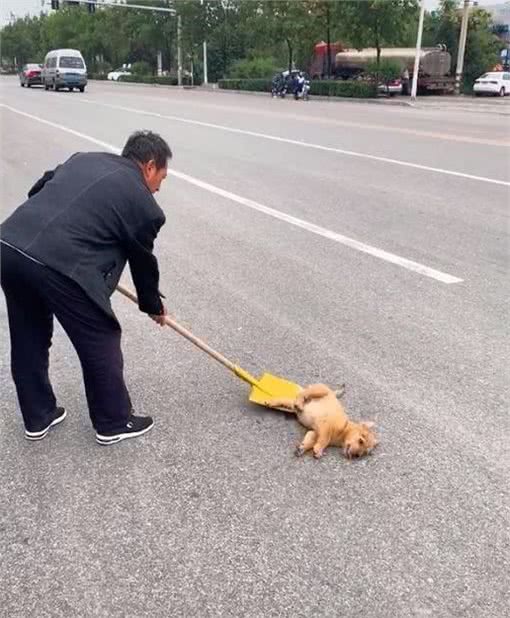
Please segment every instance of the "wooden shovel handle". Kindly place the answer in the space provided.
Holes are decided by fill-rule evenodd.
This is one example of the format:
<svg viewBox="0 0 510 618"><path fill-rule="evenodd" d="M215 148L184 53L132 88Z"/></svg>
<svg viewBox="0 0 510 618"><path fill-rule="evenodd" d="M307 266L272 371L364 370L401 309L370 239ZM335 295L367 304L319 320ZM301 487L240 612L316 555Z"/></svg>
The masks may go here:
<svg viewBox="0 0 510 618"><path fill-rule="evenodd" d="M170 327L188 340L200 349L205 352L228 369L238 375L239 373L239 368L234 363L209 346L203 341L168 316L165 316L165 324ZM118 284L116 290L135 303L138 304L138 299L135 293L121 284Z"/></svg>

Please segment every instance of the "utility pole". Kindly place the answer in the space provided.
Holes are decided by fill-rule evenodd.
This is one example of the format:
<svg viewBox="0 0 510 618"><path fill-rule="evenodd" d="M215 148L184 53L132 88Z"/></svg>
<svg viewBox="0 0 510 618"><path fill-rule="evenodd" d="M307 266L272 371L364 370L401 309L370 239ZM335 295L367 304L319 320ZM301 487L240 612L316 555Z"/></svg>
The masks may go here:
<svg viewBox="0 0 510 618"><path fill-rule="evenodd" d="M203 49L203 84L207 85L208 83L208 78L207 55L207 42L204 34ZM206 23L205 14L204 12L204 14L204 27ZM201 0L201 4L203 7L204 1L205 0Z"/></svg>
<svg viewBox="0 0 510 618"><path fill-rule="evenodd" d="M417 37L415 57L413 72L412 86L411 95L411 99L413 102L416 101L419 68L420 62L422 37L424 20L425 4L425 0L421 0L420 14L419 21Z"/></svg>
<svg viewBox="0 0 510 618"><path fill-rule="evenodd" d="M461 82L463 74L464 57L467 35L469 16L469 8L470 0L464 0L464 4L459 43L456 68L455 91L456 96L460 94Z"/></svg>
<svg viewBox="0 0 510 618"><path fill-rule="evenodd" d="M204 39L203 46L203 83L207 85L208 83L208 77L207 56L207 43Z"/></svg>
<svg viewBox="0 0 510 618"><path fill-rule="evenodd" d="M182 15L178 14L177 19L177 56L178 70L177 72L178 86L182 86L182 45L181 47L182 39L182 27L181 16Z"/></svg>
<svg viewBox="0 0 510 618"><path fill-rule="evenodd" d="M162 53L160 49L157 53L157 75L160 76L162 75Z"/></svg>
<svg viewBox="0 0 510 618"><path fill-rule="evenodd" d="M331 79L331 52L330 29L330 6L329 1L326 5L326 11L327 33L327 65L328 79Z"/></svg>

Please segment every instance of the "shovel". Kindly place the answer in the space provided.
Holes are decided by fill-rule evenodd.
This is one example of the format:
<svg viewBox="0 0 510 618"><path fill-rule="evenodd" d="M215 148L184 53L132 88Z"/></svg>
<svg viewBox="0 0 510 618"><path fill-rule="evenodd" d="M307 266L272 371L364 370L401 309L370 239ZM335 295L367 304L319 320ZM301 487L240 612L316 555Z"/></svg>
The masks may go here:
<svg viewBox="0 0 510 618"><path fill-rule="evenodd" d="M166 315L165 324L174 330L225 367L239 378L251 386L249 401L258 405L264 405L268 399L278 398L287 398L294 399L302 388L299 385L287 380L269 373L265 373L258 379L253 376L247 371L238 366L208 345L172 319ZM135 303L138 304L137 296L129 289L119 283L116 290Z"/></svg>

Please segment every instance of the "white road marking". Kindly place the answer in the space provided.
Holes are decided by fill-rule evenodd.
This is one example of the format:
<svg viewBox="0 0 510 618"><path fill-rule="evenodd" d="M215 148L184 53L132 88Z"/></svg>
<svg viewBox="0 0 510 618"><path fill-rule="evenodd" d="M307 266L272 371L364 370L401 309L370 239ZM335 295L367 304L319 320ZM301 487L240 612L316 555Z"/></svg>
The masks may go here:
<svg viewBox="0 0 510 618"><path fill-rule="evenodd" d="M351 248L396 265L421 275L429 277L445 284L460 283L462 279L372 246L301 219L243 197L178 171L169 169L169 174L193 185L244 206L263 213L274 218ZM58 129L95 144L120 155L121 149L113 145L57 123L39 117L4 104L0 102L0 106L12 112Z"/></svg>
<svg viewBox="0 0 510 618"><path fill-rule="evenodd" d="M363 158L375 161L407 167L440 174L453 176L467 179L510 187L510 181L507 181L475 175L400 160L363 153L296 140L248 130L234 128L223 125L188 119L177 116L169 115L123 106L99 102L92 99L86 99L80 96L79 101L98 105L122 111L150 116L182 123L206 127L233 133L240 134L293 145L354 157Z"/></svg>

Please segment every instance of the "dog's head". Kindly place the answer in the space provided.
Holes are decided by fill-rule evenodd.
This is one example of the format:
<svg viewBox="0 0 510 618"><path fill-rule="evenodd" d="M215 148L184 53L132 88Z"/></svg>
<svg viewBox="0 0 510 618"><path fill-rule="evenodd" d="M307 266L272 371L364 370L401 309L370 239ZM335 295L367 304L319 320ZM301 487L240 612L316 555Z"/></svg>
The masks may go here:
<svg viewBox="0 0 510 618"><path fill-rule="evenodd" d="M350 459L354 457L361 457L370 453L377 446L378 442L375 434L372 429L376 423L370 422L361 422L359 423L349 423L346 436L344 440L344 455Z"/></svg>

